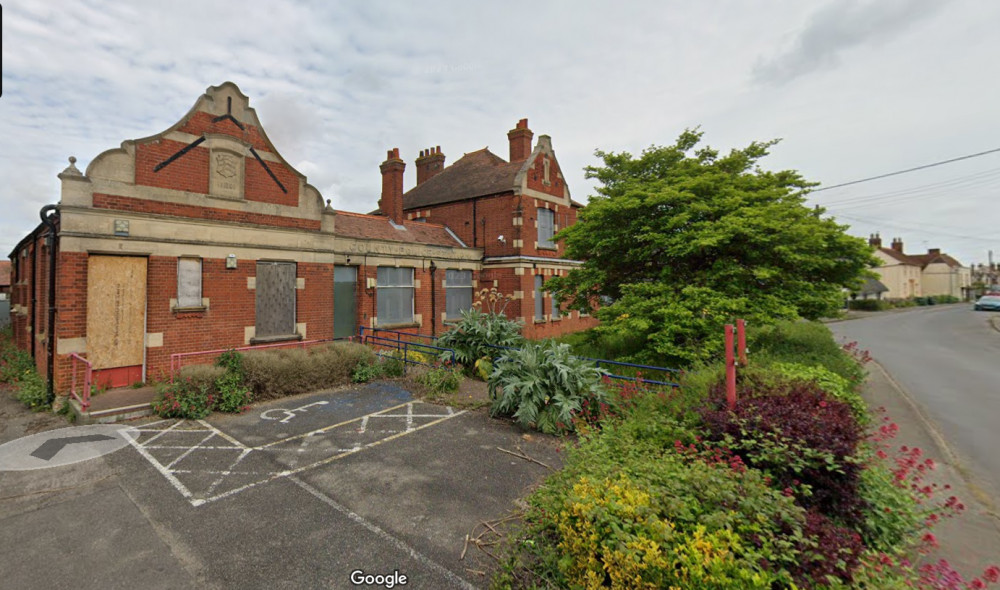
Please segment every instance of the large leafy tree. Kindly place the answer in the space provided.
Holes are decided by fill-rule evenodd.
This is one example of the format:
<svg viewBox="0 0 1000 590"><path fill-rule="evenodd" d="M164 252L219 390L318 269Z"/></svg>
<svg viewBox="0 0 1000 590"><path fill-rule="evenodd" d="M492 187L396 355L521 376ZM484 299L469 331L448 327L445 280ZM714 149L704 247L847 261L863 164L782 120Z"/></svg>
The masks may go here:
<svg viewBox="0 0 1000 590"><path fill-rule="evenodd" d="M600 182L597 193L580 213L579 221L556 236L566 244L568 257L586 260L582 267L545 284L571 307L589 312L598 300L607 303L596 311L603 324L596 331L610 341L632 341L631 357L637 360L689 362L721 354L722 325L739 317L758 324L802 317L811 320L832 312L843 302L842 287L857 287L866 268L874 265L870 247L861 239L845 234L846 227L804 205L804 193L813 185L794 171L763 171L757 163L776 142L755 143L724 156L708 147L697 148L703 133L687 129L672 146L648 148L637 158L628 153L596 152L605 165L587 168L587 176Z"/></svg>

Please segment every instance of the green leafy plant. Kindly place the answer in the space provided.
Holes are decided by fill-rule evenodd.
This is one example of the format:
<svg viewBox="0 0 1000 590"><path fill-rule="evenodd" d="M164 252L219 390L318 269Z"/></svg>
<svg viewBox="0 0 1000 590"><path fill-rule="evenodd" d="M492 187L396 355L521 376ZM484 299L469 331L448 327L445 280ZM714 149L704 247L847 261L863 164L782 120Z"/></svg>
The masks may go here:
<svg viewBox="0 0 1000 590"><path fill-rule="evenodd" d="M572 431L574 416L581 411L584 401L594 404L607 403L610 399L601 382L603 372L588 362L573 356L568 345L548 341L540 343L528 343L518 350L511 350L495 360L488 384L492 404L490 414L512 416L518 424L548 433Z"/></svg>
<svg viewBox="0 0 1000 590"><path fill-rule="evenodd" d="M213 384L217 393L215 409L223 412L238 413L248 408L252 398L252 393L245 383L245 377L243 367L243 355L234 350L223 352L216 360L216 366L224 369L225 373L217 378Z"/></svg>
<svg viewBox="0 0 1000 590"><path fill-rule="evenodd" d="M434 393L444 393L457 391L459 387L461 378L460 372L453 367L447 366L437 366L430 369L416 377L416 381L427 387Z"/></svg>
<svg viewBox="0 0 1000 590"><path fill-rule="evenodd" d="M208 416L211 412L215 401L209 385L205 383L198 383L189 379L178 379L173 382L160 386L158 397L153 401L152 406L157 415L164 418L199 419Z"/></svg>
<svg viewBox="0 0 1000 590"><path fill-rule="evenodd" d="M352 383L365 383L379 378L383 376L382 365L376 362L363 361L357 365L352 372L351 379Z"/></svg>
<svg viewBox="0 0 1000 590"><path fill-rule="evenodd" d="M500 351L489 346L518 347L524 340L521 334L522 324L497 313L483 313L477 307L462 311L462 318L453 328L437 339L436 346L453 349L455 353L455 361L470 368L479 359L493 356ZM443 353L442 361L450 360L450 353Z"/></svg>
<svg viewBox="0 0 1000 590"><path fill-rule="evenodd" d="M855 392L849 380L821 366L792 363L779 362L768 367L782 377L791 381L802 381L815 383L825 392L835 399L847 404L858 421L863 426L870 424L870 417L867 404L861 396Z"/></svg>
<svg viewBox="0 0 1000 590"><path fill-rule="evenodd" d="M45 380L33 369L25 372L16 383L17 392L16 397L19 401L33 411L39 412L48 410L51 406L51 402Z"/></svg>

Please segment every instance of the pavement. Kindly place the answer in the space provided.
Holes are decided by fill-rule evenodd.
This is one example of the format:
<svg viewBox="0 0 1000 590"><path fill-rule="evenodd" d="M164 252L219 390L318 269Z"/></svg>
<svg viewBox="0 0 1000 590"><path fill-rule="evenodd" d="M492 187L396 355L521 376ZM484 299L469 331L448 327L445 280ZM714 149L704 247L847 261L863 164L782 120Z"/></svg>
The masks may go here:
<svg viewBox="0 0 1000 590"><path fill-rule="evenodd" d="M96 435L93 430L45 430L61 423L39 425L31 414L16 414L0 432L0 457L13 469L0 470L0 549L4 588L326 588L389 587L387 576L400 588L487 588L493 558L465 541L467 534L515 513L522 498L561 462L555 438L527 432L484 413L422 402L392 383L384 382L280 399L260 405L241 415L214 415L203 421L147 420L101 433L104 438L120 433L126 443L95 458L77 448L86 444L116 446L107 441L78 443ZM44 453L21 437L41 430L52 436ZM374 584L352 584L353 572L361 572ZM50 461L53 467L34 469L38 461Z"/></svg>
<svg viewBox="0 0 1000 590"><path fill-rule="evenodd" d="M869 364L869 378L862 393L872 408L885 408L886 415L899 426L899 433L892 442L897 447L920 448L924 457L933 459L936 467L923 482L928 485L936 483L939 487L934 502L942 502L950 495L956 496L967 508L954 518L943 519L931 530L939 542L939 547L920 559L919 564L936 562L943 558L967 579L980 575L988 566L1000 564L1000 518L988 496L984 496L981 486L971 475L938 427L929 417L926 410L875 361Z"/></svg>

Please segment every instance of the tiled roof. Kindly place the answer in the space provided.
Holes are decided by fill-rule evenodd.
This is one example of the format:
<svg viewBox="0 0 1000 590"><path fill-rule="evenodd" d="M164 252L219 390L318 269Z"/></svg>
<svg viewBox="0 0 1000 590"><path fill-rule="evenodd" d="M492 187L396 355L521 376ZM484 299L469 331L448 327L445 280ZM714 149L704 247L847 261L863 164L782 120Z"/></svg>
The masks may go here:
<svg viewBox="0 0 1000 590"><path fill-rule="evenodd" d="M403 204L404 210L408 210L505 192L513 190L515 177L526 162L518 162L510 163L491 152L486 148L467 154L434 176L404 194Z"/></svg>
<svg viewBox="0 0 1000 590"><path fill-rule="evenodd" d="M928 265L934 263L944 263L953 268L959 268L963 265L948 254L938 253L931 253L915 255L911 255L905 254L891 248L880 247L878 250L900 262L917 266L924 268Z"/></svg>
<svg viewBox="0 0 1000 590"><path fill-rule="evenodd" d="M891 248L880 247L878 250L883 253L896 260L903 263L918 266L923 266L922 262Z"/></svg>
<svg viewBox="0 0 1000 590"><path fill-rule="evenodd" d="M406 222L402 229L392 225L387 217L360 214L337 210L334 233L338 235L360 239L372 239L453 247L459 247L463 246L444 226L432 223L416 222Z"/></svg>
<svg viewBox="0 0 1000 590"><path fill-rule="evenodd" d="M11 286L11 261L0 261L0 286Z"/></svg>
<svg viewBox="0 0 1000 590"><path fill-rule="evenodd" d="M888 287L878 280L873 278L867 278L859 293L864 294L874 294L883 293L889 291Z"/></svg>

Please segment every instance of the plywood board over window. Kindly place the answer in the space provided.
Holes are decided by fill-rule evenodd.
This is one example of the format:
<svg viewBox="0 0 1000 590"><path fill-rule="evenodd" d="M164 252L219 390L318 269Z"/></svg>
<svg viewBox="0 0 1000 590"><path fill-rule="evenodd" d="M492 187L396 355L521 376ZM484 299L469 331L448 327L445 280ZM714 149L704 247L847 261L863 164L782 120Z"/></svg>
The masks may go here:
<svg viewBox="0 0 1000 590"><path fill-rule="evenodd" d="M88 358L95 370L120 369L109 373L109 380L98 378L98 383L112 386L127 385L142 378L142 368L144 361L144 347L147 271L147 258L141 257L91 255L88 260L87 319L87 338Z"/></svg>
<svg viewBox="0 0 1000 590"><path fill-rule="evenodd" d="M177 306L180 308L197 308L202 306L202 262L200 258L180 258L178 261L178 283Z"/></svg>
<svg viewBox="0 0 1000 590"><path fill-rule="evenodd" d="M296 314L295 296L296 276L296 265L292 262L280 262L258 261L256 271L256 315L255 340L289 338L296 336L295 318Z"/></svg>

